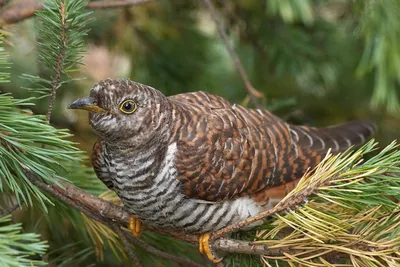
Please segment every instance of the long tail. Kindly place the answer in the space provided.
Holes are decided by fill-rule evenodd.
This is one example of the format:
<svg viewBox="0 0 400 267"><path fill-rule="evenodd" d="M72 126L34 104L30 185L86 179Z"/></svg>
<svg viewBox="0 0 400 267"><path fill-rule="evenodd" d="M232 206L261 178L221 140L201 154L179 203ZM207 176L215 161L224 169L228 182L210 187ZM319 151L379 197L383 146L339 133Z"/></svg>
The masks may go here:
<svg viewBox="0 0 400 267"><path fill-rule="evenodd" d="M368 121L354 121L324 128L316 128L304 126L290 126L290 130L293 140L299 148L317 152L318 154L325 153L331 148L332 153L336 153L341 152L347 149L351 146L356 146L363 143L375 134L377 128L375 123Z"/></svg>
<svg viewBox="0 0 400 267"><path fill-rule="evenodd" d="M274 184L269 188L258 193L257 199L265 202L265 207L269 207L273 206L278 202L289 192L296 186L299 180L307 170L314 168L325 156L330 148L332 153L338 153L344 151L350 147L360 145L372 136L376 131L376 127L375 123L368 121L353 121L348 123L322 128L316 128L304 126L296 126L290 125L289 128L292 140L292 152L293 160L282 165L282 171L274 180Z"/></svg>

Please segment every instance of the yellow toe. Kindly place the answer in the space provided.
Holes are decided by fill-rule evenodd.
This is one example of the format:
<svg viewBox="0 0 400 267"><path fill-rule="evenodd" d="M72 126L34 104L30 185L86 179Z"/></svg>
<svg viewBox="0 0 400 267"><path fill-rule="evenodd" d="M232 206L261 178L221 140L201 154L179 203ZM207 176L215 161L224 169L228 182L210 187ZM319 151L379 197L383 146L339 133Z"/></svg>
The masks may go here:
<svg viewBox="0 0 400 267"><path fill-rule="evenodd" d="M199 236L199 250L201 254L205 254L208 258L208 259L214 263L218 263L222 261L222 258L219 258L215 257L215 256L211 250L209 245L210 233L206 233Z"/></svg>
<svg viewBox="0 0 400 267"><path fill-rule="evenodd" d="M133 216L130 216L129 221L129 229L134 237L138 237L140 235L141 231L141 221Z"/></svg>

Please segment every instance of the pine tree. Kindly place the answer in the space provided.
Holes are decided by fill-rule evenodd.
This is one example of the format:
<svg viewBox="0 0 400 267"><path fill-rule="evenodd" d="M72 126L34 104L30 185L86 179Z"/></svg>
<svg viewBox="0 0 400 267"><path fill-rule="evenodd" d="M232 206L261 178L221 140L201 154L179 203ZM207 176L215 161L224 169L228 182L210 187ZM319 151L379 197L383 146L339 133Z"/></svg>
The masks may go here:
<svg viewBox="0 0 400 267"><path fill-rule="evenodd" d="M343 113L339 102L350 102L347 113L366 106L365 101L394 115L399 108L397 92L399 88L400 58L399 41L400 5L399 1L328 1L324 2L287 0L249 1L227 1L216 6L218 22L244 67L254 88L266 95L266 101L260 98L250 102L252 92L239 75L217 29L210 31L214 22L207 4L182 1L160 1L130 8L116 14L106 11L87 12L88 1L46 0L42 9L35 16L38 69L28 74L13 70L2 45L0 52L0 82L7 83L11 74L23 87L14 89L13 95L30 94L20 100L7 93L0 94L0 186L2 209L0 221L0 266L26 266L50 264L56 266L116 266L138 261L145 266L175 266L183 257L191 261L180 261L184 265L206 262L198 255L197 247L176 238L166 236L158 231L145 231L141 237L142 242L130 239L120 227L93 215L85 203L66 197L62 189L71 184L117 206L121 204L118 198L99 181L89 165L86 153L80 150L73 134L55 124L53 110L60 113L58 102L67 91L84 83L81 68L87 40L108 45L128 54L132 61L131 78L165 89L164 93L169 94L206 89L247 105L264 105L271 110L284 114L294 110L294 104L304 98L309 110L319 110L317 100L324 98L334 106L338 117L352 117ZM400 151L395 141L380 150L374 140L361 147L336 156L328 156L314 171L306 174L296 188L276 207L266 212L265 223L253 230L225 235L212 246L219 252L226 251L225 262L227 266L340 266L344 264L358 266L396 266L400 264L400 211ZM291 114L288 119L308 122L304 116L299 118ZM6 83L0 89L14 88ZM298 92L298 98L291 97L292 92ZM324 118L326 113L314 112ZM187 241L195 240L180 236Z"/></svg>

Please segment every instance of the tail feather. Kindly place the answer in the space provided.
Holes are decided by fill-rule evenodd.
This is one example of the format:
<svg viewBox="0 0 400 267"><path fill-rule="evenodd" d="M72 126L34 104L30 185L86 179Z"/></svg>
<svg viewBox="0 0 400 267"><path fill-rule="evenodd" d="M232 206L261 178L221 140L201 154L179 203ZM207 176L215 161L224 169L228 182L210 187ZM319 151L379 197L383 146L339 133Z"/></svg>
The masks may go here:
<svg viewBox="0 0 400 267"><path fill-rule="evenodd" d="M290 126L292 138L296 145L304 149L310 148L313 151L323 153L330 149L334 153L342 152L350 147L359 145L363 143L373 135L374 135L377 129L375 123L368 121L353 121L348 123L322 128L316 128L304 126Z"/></svg>
<svg viewBox="0 0 400 267"><path fill-rule="evenodd" d="M376 126L373 122L367 121L353 121L348 123L322 128L316 128L304 126L296 126L290 125L289 129L291 136L291 151L292 155L291 160L281 164L280 173L274 177L273 182L267 190L263 190L255 197L263 201L267 204L269 199L277 201L281 198L294 187L307 170L311 170L321 162L329 149L335 154L344 151L350 147L360 145L372 136L376 131Z"/></svg>

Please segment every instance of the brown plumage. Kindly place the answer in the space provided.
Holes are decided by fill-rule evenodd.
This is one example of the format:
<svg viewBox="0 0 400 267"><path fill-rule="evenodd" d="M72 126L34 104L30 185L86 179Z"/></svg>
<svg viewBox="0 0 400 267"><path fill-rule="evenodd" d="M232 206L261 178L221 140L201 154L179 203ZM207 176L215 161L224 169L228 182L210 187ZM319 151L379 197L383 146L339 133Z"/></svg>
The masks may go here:
<svg viewBox="0 0 400 267"><path fill-rule="evenodd" d="M178 149L176 165L178 170L178 179L183 183L184 193L190 197L213 201L221 201L247 195L251 195L266 189L279 186L300 178L308 168L316 166L326 154L329 148L334 153L343 151L352 145L360 144L375 132L375 125L367 121L357 121L327 128L319 128L289 125L266 110L247 109L238 105L232 105L221 97L215 96L205 92L194 92L168 97L177 106L183 106L186 114L183 120L184 129L180 128L175 139L178 143Z"/></svg>
<svg viewBox="0 0 400 267"><path fill-rule="evenodd" d="M92 159L95 171L100 179L120 196L128 211L146 223L159 227L181 229L187 232L203 233L216 230L229 224L252 216L266 208L270 198L277 201L295 186L297 181L307 169L315 167L330 149L334 154L343 151L353 145L360 145L375 132L375 124L368 121L356 121L324 128L289 125L268 111L260 109L248 109L238 105L232 105L224 98L204 92L188 93L167 97L156 89L127 80L113 80L107 79L94 86L89 98L77 100L70 107L90 110L90 122L93 128L101 137L95 145ZM123 103L130 102L129 110L123 110Z"/></svg>

